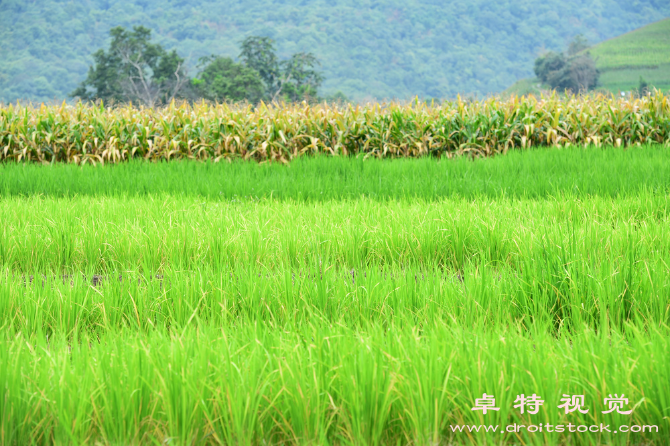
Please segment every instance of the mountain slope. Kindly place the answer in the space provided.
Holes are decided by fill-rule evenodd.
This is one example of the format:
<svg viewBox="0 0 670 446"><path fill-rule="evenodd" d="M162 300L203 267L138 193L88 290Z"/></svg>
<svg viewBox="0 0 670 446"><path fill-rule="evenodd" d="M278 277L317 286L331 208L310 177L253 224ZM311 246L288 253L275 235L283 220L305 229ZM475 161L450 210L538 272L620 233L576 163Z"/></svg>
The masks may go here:
<svg viewBox="0 0 670 446"><path fill-rule="evenodd" d="M664 19L619 36L600 43L584 51L590 53L594 59L600 75L598 88L610 91L614 93L630 91L639 87L640 76L650 85L662 90L670 90L670 19ZM537 78L525 78L514 83L503 92L503 96L514 95L538 94L550 88L542 85Z"/></svg>
<svg viewBox="0 0 670 446"><path fill-rule="evenodd" d="M282 0L114 0L0 0L0 102L26 99L35 101L62 100L85 76L92 52L106 45L109 28L116 26L145 25L155 30L156 40L169 49L175 48L189 60L192 72L198 58L212 53L235 57L239 53L238 42L247 35L266 35L276 39L279 54L284 56L297 51L311 51L321 59L326 80L322 93L328 94L339 90L357 100L368 98L447 97L460 93L485 94L501 90L515 80L531 74L532 61L542 49L561 49L572 36L582 32L592 41L601 41L670 15L670 3L664 0L640 0L633 5L626 0L576 0L536 2L529 0L476 0L469 2L454 0Z"/></svg>
<svg viewBox="0 0 670 446"><path fill-rule="evenodd" d="M601 73L600 82L602 87L614 92L630 90L638 86L640 75L652 85L663 90L670 89L670 19L666 19L601 43L590 50Z"/></svg>

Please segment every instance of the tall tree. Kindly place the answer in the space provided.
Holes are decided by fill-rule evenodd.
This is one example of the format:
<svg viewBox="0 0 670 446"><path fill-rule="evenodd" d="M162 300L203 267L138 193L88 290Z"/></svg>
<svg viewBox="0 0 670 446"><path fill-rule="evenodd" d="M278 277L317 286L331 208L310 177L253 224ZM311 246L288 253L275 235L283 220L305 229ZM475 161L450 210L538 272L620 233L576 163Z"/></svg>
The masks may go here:
<svg viewBox="0 0 670 446"><path fill-rule="evenodd" d="M229 58L211 56L201 59L201 65L202 69L197 78L193 80L195 91L200 97L213 101L247 101L255 103L261 100L264 95L264 84L258 72L250 67L240 63L236 63Z"/></svg>
<svg viewBox="0 0 670 446"><path fill-rule="evenodd" d="M89 68L88 76L70 96L87 100L98 100L135 101L151 107L168 102L182 95L189 83L183 59L174 51L168 52L159 45L151 43L151 30L139 25L130 32L122 27L113 28L110 32L112 39L108 50L100 50L93 54L94 65Z"/></svg>
<svg viewBox="0 0 670 446"><path fill-rule="evenodd" d="M318 90L323 80L323 76L314 68L320 64L315 56L310 53L296 53L289 59L281 63L282 68L281 73L280 85L274 96L280 96L289 101L309 100L311 98L316 98Z"/></svg>
<svg viewBox="0 0 670 446"><path fill-rule="evenodd" d="M596 87L599 75L592 57L587 50L589 45L583 36L579 35L574 38L570 44L566 54L562 53L550 52L536 59L534 66L534 70L537 77L544 83L548 84L554 89L561 91L566 91L577 92L590 90Z"/></svg>
<svg viewBox="0 0 670 446"><path fill-rule="evenodd" d="M598 73L593 58L588 54L580 54L571 59L569 67L569 74L571 81L571 89L578 91L587 91L596 87L598 78Z"/></svg>
<svg viewBox="0 0 670 446"><path fill-rule="evenodd" d="M564 69L567 64L565 56L561 53L551 51L539 57L535 60L534 69L535 74L541 81L545 83L549 82L549 77L554 73Z"/></svg>
<svg viewBox="0 0 670 446"><path fill-rule="evenodd" d="M588 49L590 46L587 39L581 34L579 34L573 38L568 47L567 52L568 56L574 56L584 50Z"/></svg>
<svg viewBox="0 0 670 446"><path fill-rule="evenodd" d="M257 71L261 79L265 85L266 93L266 97L272 97L278 88L278 83L280 75L280 69L278 60L275 51L274 40L268 37L251 36L244 39L241 43L241 52L239 57L245 65Z"/></svg>
<svg viewBox="0 0 670 446"><path fill-rule="evenodd" d="M303 52L294 54L287 60L279 61L275 51L274 41L267 37L250 36L242 41L240 57L245 65L257 71L265 86L265 99L272 101L280 99L287 101L297 101L316 98L318 90L323 80L323 76L315 69L319 64L318 60L313 54Z"/></svg>

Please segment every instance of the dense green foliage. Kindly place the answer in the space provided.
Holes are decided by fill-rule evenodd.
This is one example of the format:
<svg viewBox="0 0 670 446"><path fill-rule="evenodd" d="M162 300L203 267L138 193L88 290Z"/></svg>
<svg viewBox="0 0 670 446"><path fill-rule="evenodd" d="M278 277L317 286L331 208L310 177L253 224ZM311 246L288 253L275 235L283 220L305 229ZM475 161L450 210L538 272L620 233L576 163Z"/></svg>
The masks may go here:
<svg viewBox="0 0 670 446"><path fill-rule="evenodd" d="M265 92L263 99L268 102L281 101L294 102L313 99L317 99L318 90L323 80L323 75L315 69L320 63L312 53L304 52L293 54L290 58L280 61L276 54L275 42L267 37L250 36L244 39L241 44L242 49L240 57L244 64L258 73L265 86Z"/></svg>
<svg viewBox="0 0 670 446"><path fill-rule="evenodd" d="M193 445L329 444L348 445L449 444L546 445L642 444L664 446L670 429L669 346L670 332L670 203L668 150L653 146L636 149L540 149L480 160L367 160L344 158L301 159L289 165L177 163L96 166L3 164L0 175L0 442L10 445L149 444ZM609 425L610 433L502 432L511 424ZM514 408L516 396L538 394L545 402L537 416ZM584 395L587 413L566 413L558 407L563 395ZM605 413L604 398L624 393L632 414ZM484 392L495 397L499 410L485 415L471 409ZM498 426L495 432L453 432L458 424ZM614 433L621 425L658 426L658 431Z"/></svg>
<svg viewBox="0 0 670 446"><path fill-rule="evenodd" d="M120 27L113 28L110 32L112 40L108 50L101 49L93 54L94 64L89 69L87 77L77 89L69 95L87 101L103 100L108 103L117 102L135 102L150 107L168 103L176 99L184 98L184 90L190 83L185 71L184 60L175 51L167 52L162 46L151 42L151 30L140 26L130 31Z"/></svg>
<svg viewBox="0 0 670 446"><path fill-rule="evenodd" d="M488 93L502 90L517 79L531 74L533 60L544 50L561 50L574 35L582 33L592 42L598 42L670 15L670 4L662 0L549 1L543 2L478 0L473 2L422 0L308 1L299 3L265 0L234 1L204 0L136 0L44 1L2 0L0 4L0 101L23 99L38 101L63 100L86 76L94 52L107 46L109 30L114 27L143 25L155 31L158 43L168 50L176 49L185 59L192 75L200 57L212 55L235 58L239 53L239 42L249 35L266 35L276 39L279 56L285 59L298 52L312 52L323 64L325 95L341 90L349 97L359 100L366 98L453 97L458 93Z"/></svg>
<svg viewBox="0 0 670 446"><path fill-rule="evenodd" d="M596 67L595 62L588 51L589 46L583 36L577 36L570 44L566 52L560 53L551 51L537 58L534 65L534 71L539 80L551 88L560 92L575 93L586 92L595 88L598 82L599 73Z"/></svg>
<svg viewBox="0 0 670 446"><path fill-rule="evenodd" d="M187 75L183 60L174 50L168 53L162 46L151 42L151 30L141 26L130 31L118 26L110 31L112 39L108 50L100 49L93 55L95 63L89 69L87 77L69 96L77 99L92 102L100 100L104 103L133 103L152 108L179 100L197 101L203 99L218 102L248 101L253 103L282 101L286 102L315 101L323 78L315 68L320 62L310 53L296 53L287 60L279 61L275 53L274 41L266 37L249 36L242 42L241 63L236 63L230 58L212 56L201 58L199 66L201 70L196 79L192 79Z"/></svg>
<svg viewBox="0 0 670 446"><path fill-rule="evenodd" d="M516 329L430 326L421 330L411 327L386 327L376 323L363 332L340 325L314 324L283 330L252 323L218 330L199 324L197 316L168 332L161 329L138 335L129 293L124 300L125 313L117 312L109 317L127 316L127 330L112 330L98 338L82 335L72 344L64 335L3 337L0 341L0 376L4 385L4 444L77 445L85 444L112 445L312 445L317 444L358 445L448 444L453 446L479 444L518 445L521 437L524 445L625 445L665 446L668 433L667 409L670 351L667 329L629 327L623 335L616 330L605 336L590 330L564 334L558 339L544 332L538 323L534 335L520 335ZM512 408L517 395L530 393L540 395L546 403L536 417ZM564 424L565 433L503 433L502 429L513 424ZM623 393L630 400L625 409L635 408L633 415L602 414L609 391ZM562 394L584 395L589 413L564 414L558 408ZM502 410L484 416L472 411L474 399L481 397L484 389ZM495 432L452 433L455 424L498 425ZM568 425L607 425L609 433L567 433ZM617 430L622 425L657 426L657 432L624 433ZM41 300L61 298L56 292L40 296ZM62 296L71 296L71 289L64 288ZM119 302L108 302L109 308L118 308ZM61 318L67 315L56 310L52 315ZM367 293L360 288L360 299Z"/></svg>
<svg viewBox="0 0 670 446"><path fill-rule="evenodd" d="M230 57L210 57L202 60L203 69L193 81L194 88L198 96L209 101L219 102L230 101L248 101L252 103L257 103L265 96L265 86L257 71L243 64L234 62Z"/></svg>

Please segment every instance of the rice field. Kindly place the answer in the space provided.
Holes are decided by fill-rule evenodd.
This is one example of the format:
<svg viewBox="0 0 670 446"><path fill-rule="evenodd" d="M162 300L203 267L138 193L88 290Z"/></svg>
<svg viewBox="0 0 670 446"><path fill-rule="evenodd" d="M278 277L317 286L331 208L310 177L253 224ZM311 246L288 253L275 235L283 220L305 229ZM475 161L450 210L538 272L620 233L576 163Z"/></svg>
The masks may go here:
<svg viewBox="0 0 670 446"><path fill-rule="evenodd" d="M0 445L470 445L666 445L670 432L670 156L666 146L655 144L633 148L581 147L522 150L491 158L386 160L343 157L303 157L288 164L174 162L97 165L4 163L0 167ZM536 409L516 407L519 395L536 395L544 402ZM564 396L583 396L583 405L568 412L560 407ZM494 409L474 411L485 394L495 397ZM626 398L613 410L606 399Z"/></svg>

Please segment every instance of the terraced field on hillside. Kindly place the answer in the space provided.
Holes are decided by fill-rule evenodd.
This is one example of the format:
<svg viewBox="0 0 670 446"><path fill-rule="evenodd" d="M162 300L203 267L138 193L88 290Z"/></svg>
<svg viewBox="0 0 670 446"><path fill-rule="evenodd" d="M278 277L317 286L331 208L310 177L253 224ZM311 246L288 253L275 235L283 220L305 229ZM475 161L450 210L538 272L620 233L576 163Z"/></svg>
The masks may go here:
<svg viewBox="0 0 670 446"><path fill-rule="evenodd" d="M589 50L596 61L596 65L601 73L600 82L603 87L613 92L622 91L629 91L638 86L640 77L642 77L650 84L665 91L670 90L670 19L666 19L601 43Z"/></svg>
<svg viewBox="0 0 670 446"><path fill-rule="evenodd" d="M600 73L598 89L608 91L615 94L631 92L640 86L640 78L644 79L649 85L665 92L670 91L670 18L643 27L633 31L597 44L587 50L595 60L596 66ZM549 86L544 85L536 78L520 79L503 92L503 96L532 94L539 95L549 90Z"/></svg>

